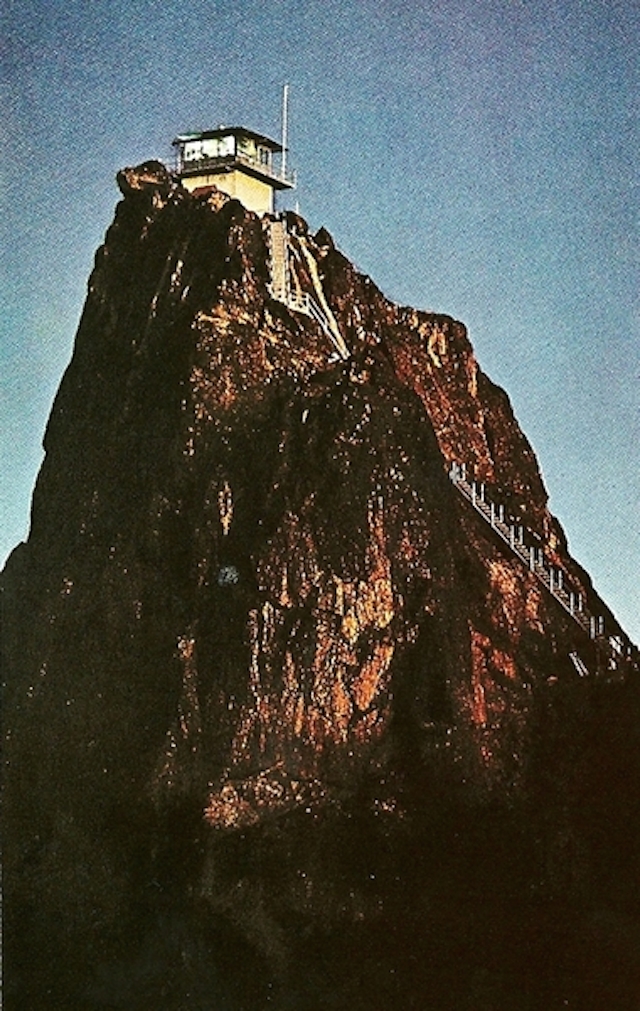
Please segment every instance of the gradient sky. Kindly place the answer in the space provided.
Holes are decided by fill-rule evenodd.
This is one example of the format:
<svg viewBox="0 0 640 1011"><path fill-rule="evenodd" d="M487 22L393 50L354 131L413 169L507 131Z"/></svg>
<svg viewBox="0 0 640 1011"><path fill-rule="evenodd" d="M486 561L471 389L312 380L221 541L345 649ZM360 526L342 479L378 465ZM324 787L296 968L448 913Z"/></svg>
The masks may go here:
<svg viewBox="0 0 640 1011"><path fill-rule="evenodd" d="M154 157L169 160L175 133L227 123L278 135L281 84L291 82L290 165L298 170L300 210L313 229L326 225L343 251L395 301L449 313L466 323L481 367L506 390L539 458L553 510L565 527L571 549L632 637L640 641L640 520L638 126L640 7L637 0L412 0L135 0L3 0L2 294L0 457L1 474L0 560L28 533L30 495L42 456L41 439L55 392L70 356L92 262L119 198L113 177L120 167Z"/></svg>

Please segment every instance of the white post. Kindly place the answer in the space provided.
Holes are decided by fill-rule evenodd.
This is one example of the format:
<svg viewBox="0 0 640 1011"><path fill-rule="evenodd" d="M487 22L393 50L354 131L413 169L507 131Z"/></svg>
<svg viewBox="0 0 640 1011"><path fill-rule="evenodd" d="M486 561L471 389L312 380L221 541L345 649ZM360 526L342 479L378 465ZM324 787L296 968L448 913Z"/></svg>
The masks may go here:
<svg viewBox="0 0 640 1011"><path fill-rule="evenodd" d="M551 592L553 593L554 591L554 569L552 566L549 571L549 582L550 580L549 587Z"/></svg>
<svg viewBox="0 0 640 1011"><path fill-rule="evenodd" d="M495 526L495 509L493 501L490 506L490 518L491 526Z"/></svg>
<svg viewBox="0 0 640 1011"><path fill-rule="evenodd" d="M281 178L286 179L287 148L288 136L288 94L289 86L286 82L283 87L282 116L282 145L281 168Z"/></svg>
<svg viewBox="0 0 640 1011"><path fill-rule="evenodd" d="M509 530L509 541L510 545L513 549L514 546L515 540L515 529L513 525L510 525Z"/></svg>
<svg viewBox="0 0 640 1011"><path fill-rule="evenodd" d="M531 545L529 555L529 566L532 571L535 566L535 548Z"/></svg>
<svg viewBox="0 0 640 1011"><path fill-rule="evenodd" d="M476 501L476 483L474 480L472 483L472 503L475 507Z"/></svg>

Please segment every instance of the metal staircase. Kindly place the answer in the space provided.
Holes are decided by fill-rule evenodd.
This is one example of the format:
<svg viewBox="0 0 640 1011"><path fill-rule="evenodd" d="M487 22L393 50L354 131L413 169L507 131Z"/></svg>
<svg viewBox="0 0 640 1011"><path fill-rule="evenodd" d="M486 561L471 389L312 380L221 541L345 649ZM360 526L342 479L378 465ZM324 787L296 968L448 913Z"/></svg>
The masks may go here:
<svg viewBox="0 0 640 1011"><path fill-rule="evenodd" d="M268 236L269 240L271 280L270 291L273 298L288 305L289 301L288 245L286 227L284 221L278 219L269 222L269 229Z"/></svg>
<svg viewBox="0 0 640 1011"><path fill-rule="evenodd" d="M287 306L289 310L306 315L318 324L334 346L339 357L345 360L351 356L339 328L322 292L315 264L310 262L311 255L299 239L301 251L308 263L316 291L317 299L307 292L302 291L298 284L296 292L291 291L291 281L292 273L289 262L289 239L285 220L280 218L269 221L268 236L271 282L269 288L272 297Z"/></svg>
<svg viewBox="0 0 640 1011"><path fill-rule="evenodd" d="M607 635L604 618L591 613L586 606L583 594L571 586L570 579L564 569L550 563L539 543L539 538L526 528L505 517L504 507L489 500L484 484L466 478L466 466L452 463L449 473L450 479L456 488L527 568L589 637L599 645L605 653L609 670L617 670L622 662L634 656L635 649L630 641L622 634ZM582 676L587 668L576 654L570 654L573 664Z"/></svg>

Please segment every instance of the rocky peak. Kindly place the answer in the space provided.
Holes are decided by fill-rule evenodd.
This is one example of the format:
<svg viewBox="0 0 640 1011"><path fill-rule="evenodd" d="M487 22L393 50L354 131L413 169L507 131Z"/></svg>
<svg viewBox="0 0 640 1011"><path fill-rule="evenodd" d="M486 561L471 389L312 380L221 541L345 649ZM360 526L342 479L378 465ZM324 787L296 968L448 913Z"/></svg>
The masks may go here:
<svg viewBox="0 0 640 1011"><path fill-rule="evenodd" d="M640 758L631 715L638 710L637 653L567 548L564 532L552 514L533 451L514 418L508 398L479 368L464 325L446 316L394 305L345 258L324 228L312 235L299 215L262 219L218 191L190 195L162 164L149 162L117 175L123 199L96 260L73 354L49 419L28 544L16 548L3 574L7 729L7 888L11 922L8 1007L77 1007L356 1008L425 1007L486 1008L592 1006L583 971L571 974L562 960L548 968L559 935L579 966L600 965L612 1000L626 999L631 927L639 914L608 894L616 845L628 852L638 827L619 818L627 797L621 778ZM612 965L599 948L596 910L604 906L622 925ZM460 972L452 975L449 945L460 951ZM533 946L532 967L521 963L521 946Z"/></svg>

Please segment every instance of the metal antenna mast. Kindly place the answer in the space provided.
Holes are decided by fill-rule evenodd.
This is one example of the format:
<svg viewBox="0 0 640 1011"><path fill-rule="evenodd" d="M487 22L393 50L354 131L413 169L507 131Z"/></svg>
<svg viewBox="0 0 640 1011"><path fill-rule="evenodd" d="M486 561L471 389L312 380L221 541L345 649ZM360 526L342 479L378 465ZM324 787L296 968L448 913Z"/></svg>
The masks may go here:
<svg viewBox="0 0 640 1011"><path fill-rule="evenodd" d="M289 86L286 82L283 87L282 114L282 148L281 171L281 176L284 180L286 177L287 149L288 111L288 96Z"/></svg>

